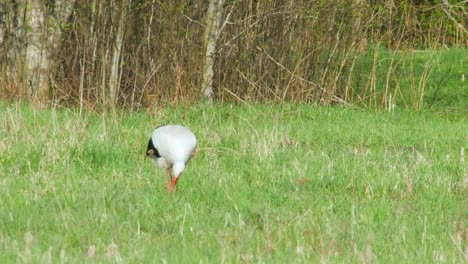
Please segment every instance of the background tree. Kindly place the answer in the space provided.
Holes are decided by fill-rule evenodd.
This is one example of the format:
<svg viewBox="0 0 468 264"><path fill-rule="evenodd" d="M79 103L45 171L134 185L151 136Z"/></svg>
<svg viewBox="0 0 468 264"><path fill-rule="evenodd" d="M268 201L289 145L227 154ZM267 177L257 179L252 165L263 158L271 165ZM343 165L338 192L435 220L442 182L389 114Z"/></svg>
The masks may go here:
<svg viewBox="0 0 468 264"><path fill-rule="evenodd" d="M61 45L61 36L64 31L64 27L73 11L74 1L42 1L38 0L26 1L17 0L2 4L3 8L7 14L7 26L3 26L3 35L8 34L7 38L9 39L8 48L3 50L8 50L9 73L8 77L15 82L19 82L22 90L32 102L43 104L49 100L50 96L51 81L50 77L58 60L55 56Z"/></svg>
<svg viewBox="0 0 468 264"><path fill-rule="evenodd" d="M214 72L215 62L217 50L217 43L222 29L228 22L231 12L227 15L226 20L223 25L224 0L209 0L208 10L206 16L205 30L204 35L204 40L206 48L203 75L201 95L205 98L210 102L212 102L214 98L214 90L213 86ZM235 3L233 3L232 6L233 8Z"/></svg>
<svg viewBox="0 0 468 264"><path fill-rule="evenodd" d="M201 97L209 100L265 102L269 101L318 102L325 104L340 103L365 97L369 93L376 94L375 67L361 67L358 62L369 52L383 48L390 50L467 46L466 1L407 1L335 0L325 1L291 0L264 1L252 0L191 0L169 1L145 0L99 0L65 1L13 0L0 3L0 91L3 98L25 97L32 101L44 103L48 101L85 107L130 107L136 109L162 103L192 102Z"/></svg>

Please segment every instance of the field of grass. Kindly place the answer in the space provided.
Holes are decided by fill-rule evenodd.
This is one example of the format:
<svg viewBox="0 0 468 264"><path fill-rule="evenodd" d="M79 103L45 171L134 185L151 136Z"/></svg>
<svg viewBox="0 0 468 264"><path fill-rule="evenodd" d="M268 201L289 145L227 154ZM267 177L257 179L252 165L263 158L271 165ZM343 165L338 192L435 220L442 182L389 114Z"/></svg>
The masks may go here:
<svg viewBox="0 0 468 264"><path fill-rule="evenodd" d="M350 85L356 90L349 93L348 101L358 103L369 109L380 108L388 108L388 104L395 104L395 108L419 110L423 109L441 112L463 112L468 115L468 74L467 70L468 60L468 48L457 48L430 50L390 50L377 46L361 54L354 67L354 73L349 77Z"/></svg>
<svg viewBox="0 0 468 264"><path fill-rule="evenodd" d="M79 112L58 107L42 110L35 110L19 103L0 103L0 262L69 263L96 262L217 263L260 262L273 263L302 262L399 263L466 262L468 227L467 195L468 179L465 153L468 146L468 119L462 115L455 118L427 113L398 110L392 113L379 112L374 113L352 109L323 107L310 105L259 105L245 106L219 105L156 109L146 112ZM180 123L191 127L199 139L199 151L179 180L175 193L168 195L165 189L165 176L144 154L150 134L156 126L168 123Z"/></svg>

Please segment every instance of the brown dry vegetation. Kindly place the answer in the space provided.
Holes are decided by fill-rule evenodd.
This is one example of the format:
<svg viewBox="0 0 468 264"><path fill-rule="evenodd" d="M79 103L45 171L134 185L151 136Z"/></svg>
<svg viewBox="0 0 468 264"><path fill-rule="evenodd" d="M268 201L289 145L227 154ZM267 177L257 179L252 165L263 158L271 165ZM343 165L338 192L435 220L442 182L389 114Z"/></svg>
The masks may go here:
<svg viewBox="0 0 468 264"><path fill-rule="evenodd" d="M223 22L217 45L213 84L216 99L223 101L276 102L318 102L324 104L352 102L375 96L377 53L368 68L355 68L361 53L370 48L378 47L392 50L467 46L466 1L404 1L338 0L324 1L286 0L270 1L240 0L236 1L225 1L223 8ZM106 106L109 101L109 91L117 90L116 102L120 106L136 109L162 103L192 102L200 97L206 45L204 40L205 20L208 2L200 0L167 1L145 0L87 0L76 2L70 18L60 26L62 31L59 48L53 54L54 65L47 72L49 93L48 98L55 102L92 108ZM17 42L18 14L14 13L22 1L11 1L1 4L0 43L0 83L1 99L27 98L27 82L22 76L23 59L16 60L16 68L11 65L12 54ZM111 83L109 77L120 29L123 35L117 83ZM355 76L368 76L368 81L361 87L356 87L352 81ZM384 106L389 104L387 94L375 99L375 103ZM388 82L393 68L389 66Z"/></svg>

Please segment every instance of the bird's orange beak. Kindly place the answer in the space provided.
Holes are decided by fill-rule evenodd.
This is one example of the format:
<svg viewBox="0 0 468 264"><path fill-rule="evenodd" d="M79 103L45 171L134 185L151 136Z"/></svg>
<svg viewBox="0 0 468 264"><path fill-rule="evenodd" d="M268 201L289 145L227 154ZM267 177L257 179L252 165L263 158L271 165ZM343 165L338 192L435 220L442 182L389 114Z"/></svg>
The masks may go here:
<svg viewBox="0 0 468 264"><path fill-rule="evenodd" d="M178 180L178 177L174 177L171 184L172 184L172 188L174 189L176 184L177 184Z"/></svg>
<svg viewBox="0 0 468 264"><path fill-rule="evenodd" d="M167 187L167 189L168 193L172 193L175 189L176 183L177 185L178 177L175 177L170 184L168 183L166 183Z"/></svg>

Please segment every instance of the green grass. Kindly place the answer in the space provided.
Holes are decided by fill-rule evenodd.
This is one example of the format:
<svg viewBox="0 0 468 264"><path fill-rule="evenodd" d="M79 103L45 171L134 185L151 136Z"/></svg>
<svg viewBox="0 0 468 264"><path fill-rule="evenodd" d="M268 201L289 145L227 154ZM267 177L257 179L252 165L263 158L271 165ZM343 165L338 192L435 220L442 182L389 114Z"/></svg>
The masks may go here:
<svg viewBox="0 0 468 264"><path fill-rule="evenodd" d="M377 46L359 55L353 74L350 78L350 85L354 90L350 95L350 101L358 103L368 108L388 108L385 99L392 102L396 108L404 109L429 110L443 112L463 112L466 116L468 112L468 48L456 48L433 50L403 50L393 51ZM375 68L375 77L372 73Z"/></svg>
<svg viewBox="0 0 468 264"><path fill-rule="evenodd" d="M55 262L78 263L94 261L101 262L211 263L264 262L270 263L303 262L399 263L462 262L467 260L467 162L463 152L468 146L466 117L451 118L428 113L397 110L391 113L302 105L204 106L156 109L147 113L123 112L111 113L84 112L80 117L78 111L59 108L36 110L24 105L0 103L0 262ZM155 126L167 123L180 123L192 127L199 140L199 151L182 176L173 195L168 195L165 189L165 177L150 160L143 159L147 141Z"/></svg>

